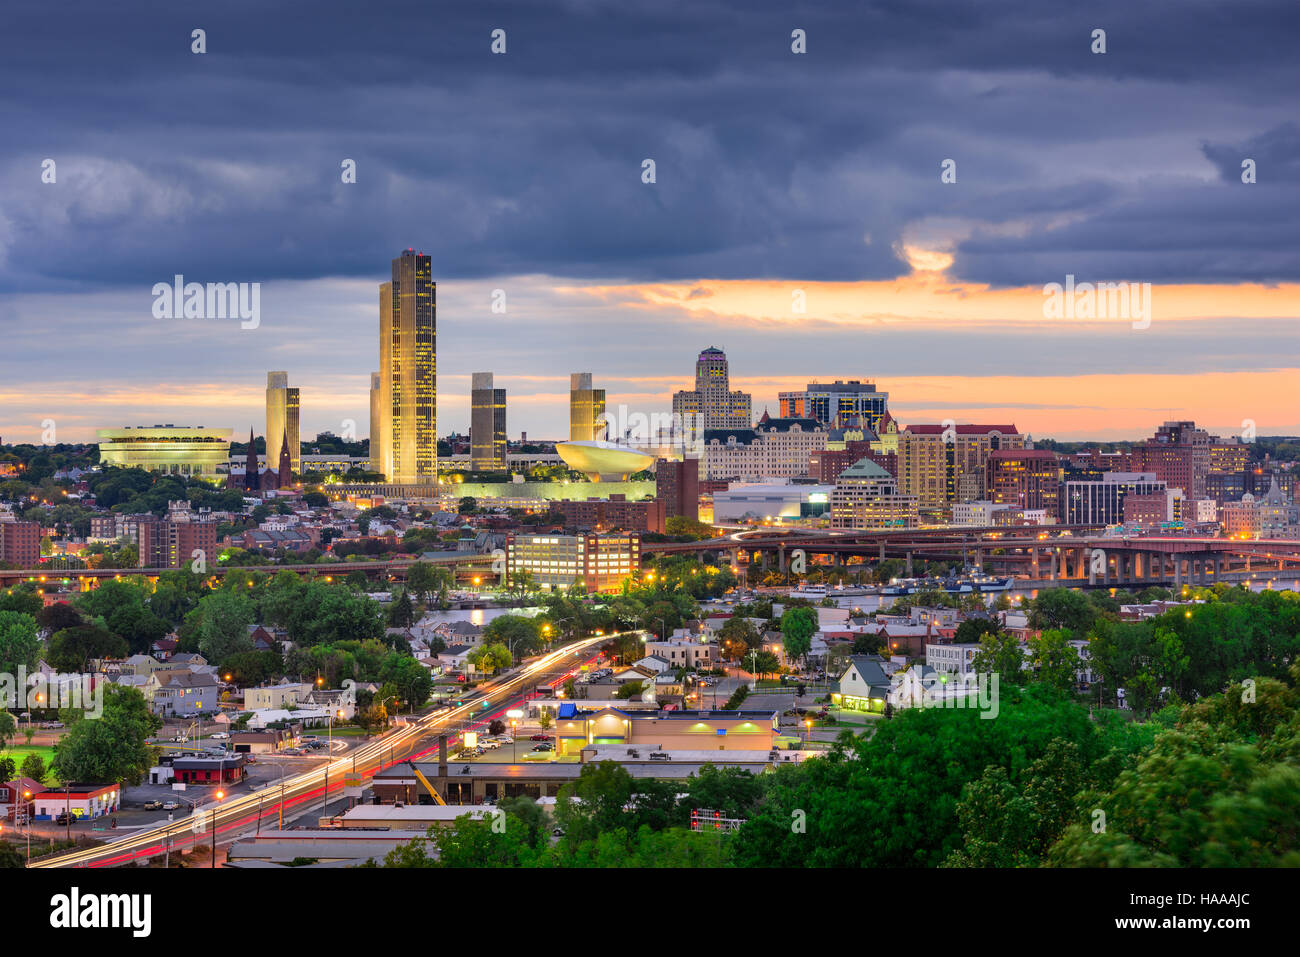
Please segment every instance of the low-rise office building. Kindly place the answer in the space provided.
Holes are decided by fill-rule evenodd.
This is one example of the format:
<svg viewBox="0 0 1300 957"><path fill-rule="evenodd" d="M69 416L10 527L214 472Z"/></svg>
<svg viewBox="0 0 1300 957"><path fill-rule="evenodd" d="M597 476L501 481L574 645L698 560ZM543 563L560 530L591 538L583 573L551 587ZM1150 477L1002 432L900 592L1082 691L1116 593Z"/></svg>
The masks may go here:
<svg viewBox="0 0 1300 957"><path fill-rule="evenodd" d="M640 567L640 534L623 532L604 534L569 535L518 535L507 538L507 575L511 580L526 575L545 590L562 590L581 582L589 592L618 593L624 581L637 573Z"/></svg>

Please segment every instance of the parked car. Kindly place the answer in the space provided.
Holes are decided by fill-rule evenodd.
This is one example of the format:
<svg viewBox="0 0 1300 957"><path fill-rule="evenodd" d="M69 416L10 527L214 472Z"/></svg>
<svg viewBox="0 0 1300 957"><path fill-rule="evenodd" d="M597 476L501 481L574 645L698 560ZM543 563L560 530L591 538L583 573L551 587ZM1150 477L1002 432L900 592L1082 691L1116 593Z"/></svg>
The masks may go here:
<svg viewBox="0 0 1300 957"><path fill-rule="evenodd" d="M554 745L549 742L540 744L532 748L532 752L550 752L554 751Z"/></svg>
<svg viewBox="0 0 1300 957"><path fill-rule="evenodd" d="M530 740L535 741L550 741L550 736L546 734L542 733L540 734L535 734L531 736Z"/></svg>
<svg viewBox="0 0 1300 957"><path fill-rule="evenodd" d="M161 810L164 804L160 801L155 800L155 801L144 802L143 809L148 811L157 810Z"/></svg>
<svg viewBox="0 0 1300 957"><path fill-rule="evenodd" d="M218 732L211 735L211 738L215 740L224 740L229 739L230 735L225 732Z"/></svg>
<svg viewBox="0 0 1300 957"><path fill-rule="evenodd" d="M76 816L65 811L59 813L55 819L55 825L64 826L76 823Z"/></svg>
<svg viewBox="0 0 1300 957"><path fill-rule="evenodd" d="M177 802L173 801L168 801L161 805L162 809L170 811L178 809L181 805Z"/></svg>

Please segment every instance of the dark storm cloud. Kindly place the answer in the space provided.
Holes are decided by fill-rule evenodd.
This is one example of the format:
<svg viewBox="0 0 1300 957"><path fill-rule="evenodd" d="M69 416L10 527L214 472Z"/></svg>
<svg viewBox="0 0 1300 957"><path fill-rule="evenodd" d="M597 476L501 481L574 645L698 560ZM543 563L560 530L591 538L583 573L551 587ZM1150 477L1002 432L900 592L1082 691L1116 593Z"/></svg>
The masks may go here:
<svg viewBox="0 0 1300 957"><path fill-rule="evenodd" d="M1047 282L1066 272L1159 281L1235 281L1297 278L1296 202L1294 92L1300 85L1294 53L1300 12L1292 2L1023 3L649 3L293 3L9 5L0 47L0 289L42 291L147 285L178 272L203 281L374 275L406 244L433 254L440 279L520 274L657 279L781 277L811 280L881 279L909 271L895 250L923 220L956 217L967 224L950 238L957 278L996 283ZM1260 162L1259 184L1242 187L1236 175L1243 154ZM958 184L939 184L939 162L957 159ZM507 29L508 54L491 56L489 32ZM1108 54L1089 53L1092 28L1107 29ZM39 183L40 161L58 161L58 185ZM189 53L193 27L207 30L208 54ZM808 54L790 54L790 31L807 30ZM339 182L342 159L358 161L358 184ZM655 158L658 183L641 184L641 160Z"/></svg>

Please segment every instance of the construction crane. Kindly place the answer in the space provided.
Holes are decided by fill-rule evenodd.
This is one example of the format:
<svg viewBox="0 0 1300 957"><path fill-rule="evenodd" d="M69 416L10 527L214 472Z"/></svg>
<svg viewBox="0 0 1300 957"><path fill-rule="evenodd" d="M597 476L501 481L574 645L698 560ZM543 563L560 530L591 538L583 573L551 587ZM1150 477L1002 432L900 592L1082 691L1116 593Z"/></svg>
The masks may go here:
<svg viewBox="0 0 1300 957"><path fill-rule="evenodd" d="M435 804L445 806L447 803L423 773L418 768L414 761L407 761L408 764L416 778L432 797Z"/></svg>

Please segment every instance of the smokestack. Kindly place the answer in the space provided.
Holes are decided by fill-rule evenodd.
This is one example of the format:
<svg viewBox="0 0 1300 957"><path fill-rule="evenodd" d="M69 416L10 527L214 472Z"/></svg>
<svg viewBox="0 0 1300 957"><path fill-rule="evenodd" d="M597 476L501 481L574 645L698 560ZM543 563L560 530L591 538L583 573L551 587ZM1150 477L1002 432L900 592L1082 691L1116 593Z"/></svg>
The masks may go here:
<svg viewBox="0 0 1300 957"><path fill-rule="evenodd" d="M439 734L438 741L439 758L438 773L438 777L446 777L448 772L447 763L447 734Z"/></svg>

